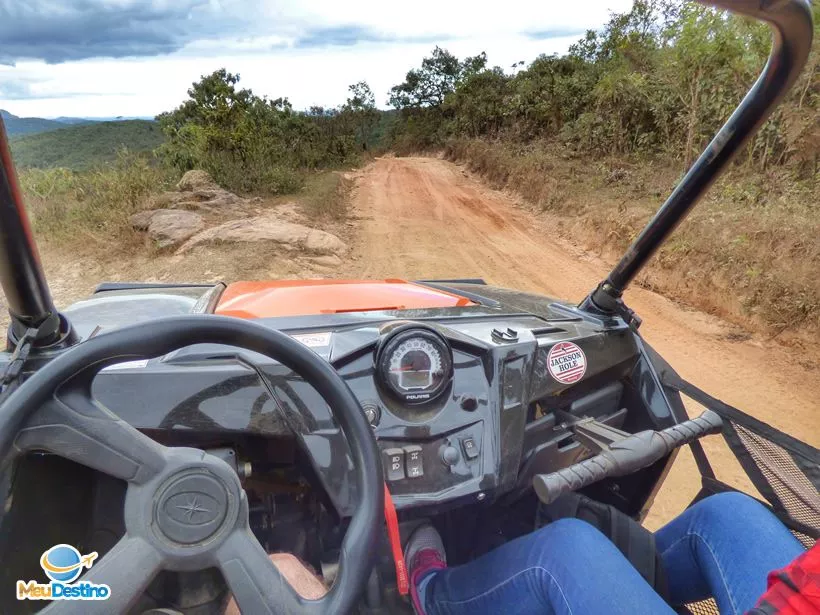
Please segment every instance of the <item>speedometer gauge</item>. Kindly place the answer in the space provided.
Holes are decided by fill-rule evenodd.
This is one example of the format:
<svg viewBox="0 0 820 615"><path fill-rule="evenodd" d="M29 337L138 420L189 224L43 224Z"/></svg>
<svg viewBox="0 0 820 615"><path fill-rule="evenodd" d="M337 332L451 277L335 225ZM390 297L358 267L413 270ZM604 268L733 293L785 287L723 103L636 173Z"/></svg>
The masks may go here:
<svg viewBox="0 0 820 615"><path fill-rule="evenodd" d="M378 366L381 383L396 397L408 404L420 404L430 401L443 392L449 382L452 371L451 351L444 340L432 331L419 328L411 328L400 332L389 338L379 352Z"/></svg>

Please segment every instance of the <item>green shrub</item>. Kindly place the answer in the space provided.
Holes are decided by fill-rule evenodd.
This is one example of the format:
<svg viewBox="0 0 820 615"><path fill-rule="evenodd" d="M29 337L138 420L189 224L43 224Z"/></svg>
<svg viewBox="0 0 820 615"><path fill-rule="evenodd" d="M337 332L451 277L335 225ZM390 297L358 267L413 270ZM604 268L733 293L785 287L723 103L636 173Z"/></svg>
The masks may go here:
<svg viewBox="0 0 820 615"><path fill-rule="evenodd" d="M293 192L303 185L305 172L323 168L333 168L355 162L360 151L368 145L369 133L376 129L376 113L371 92L364 82L350 87L352 96L345 105L337 109L312 108L308 113L294 111L287 99L272 100L254 95L249 89L238 89L239 76L221 69L193 84L188 99L176 109L157 117L168 140L158 151L159 157L180 173L195 168L207 170L220 185L237 192L274 195Z"/></svg>
<svg viewBox="0 0 820 615"><path fill-rule="evenodd" d="M590 31L563 55L540 56L523 69L524 61L514 63L510 72L487 66L484 54L462 61L439 47L416 68L408 72L404 82L392 88L390 102L401 113L390 132L397 152L422 151L440 147L451 138L501 139L522 144L540 140L559 141L593 157L628 155L675 157L688 167L744 96L764 64L771 44L767 27L713 8L678 0L635 0L630 11L613 15L600 31ZM820 3L814 2L815 36L809 64L781 105L748 146L740 161L759 170L788 165L801 180L818 175L820 162Z"/></svg>
<svg viewBox="0 0 820 615"><path fill-rule="evenodd" d="M168 188L172 183L174 176L169 170L144 157L121 150L114 163L86 171L75 172L60 168L45 170L31 169L20 172L20 181L33 222L35 231L51 239L73 239L84 237L99 243L109 243L134 236L129 224L129 216L139 210L150 195Z"/></svg>

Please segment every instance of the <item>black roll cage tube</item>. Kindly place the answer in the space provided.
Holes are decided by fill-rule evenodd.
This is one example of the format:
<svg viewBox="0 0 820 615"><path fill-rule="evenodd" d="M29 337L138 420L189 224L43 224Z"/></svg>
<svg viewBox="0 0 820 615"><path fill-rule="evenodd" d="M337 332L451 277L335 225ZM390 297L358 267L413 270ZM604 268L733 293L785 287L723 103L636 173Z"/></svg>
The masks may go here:
<svg viewBox="0 0 820 615"><path fill-rule="evenodd" d="M767 62L761 74L742 101L686 174L663 205L648 223L604 281L580 304L580 308L591 312L608 314L620 313L630 319L634 316L622 305L621 296L626 288L662 244L687 215L733 158L762 125L797 79L805 64L811 49L813 36L813 17L809 0L699 0L706 4L727 9L768 23L772 30L772 48Z"/></svg>

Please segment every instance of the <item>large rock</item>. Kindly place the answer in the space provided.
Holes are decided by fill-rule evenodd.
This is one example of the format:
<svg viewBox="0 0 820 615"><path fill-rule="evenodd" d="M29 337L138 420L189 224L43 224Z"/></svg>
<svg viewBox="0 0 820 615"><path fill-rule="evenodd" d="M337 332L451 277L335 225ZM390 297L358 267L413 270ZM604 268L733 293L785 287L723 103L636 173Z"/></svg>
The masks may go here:
<svg viewBox="0 0 820 615"><path fill-rule="evenodd" d="M234 206L243 204L247 201L230 192L217 187L216 189L200 189L190 192L170 193L166 193L166 197L168 206L179 209L218 211Z"/></svg>
<svg viewBox="0 0 820 615"><path fill-rule="evenodd" d="M257 217L235 220L203 231L190 238L185 244L180 247L177 253L182 253L202 243L271 242L280 245L285 251L297 251L317 255L343 255L347 250L346 244L335 235L299 224L288 222L272 216L259 216Z"/></svg>
<svg viewBox="0 0 820 615"><path fill-rule="evenodd" d="M193 192L199 190L211 190L220 188L208 173L202 170L192 170L185 173L177 185L178 192Z"/></svg>
<svg viewBox="0 0 820 615"><path fill-rule="evenodd" d="M158 210L149 210L140 212L131 216L130 219L131 226L138 231L147 231L150 224L151 220Z"/></svg>
<svg viewBox="0 0 820 615"><path fill-rule="evenodd" d="M322 268L334 268L342 265L342 260L336 255L331 254L327 255L307 256L303 259L310 264Z"/></svg>
<svg viewBox="0 0 820 615"><path fill-rule="evenodd" d="M175 191L169 191L152 198L149 208L156 209L162 208L167 209L201 210L212 212L219 212L249 203L247 199L242 198L220 187L207 172L200 170L187 171L178 183Z"/></svg>
<svg viewBox="0 0 820 615"><path fill-rule="evenodd" d="M194 212L183 210L160 209L141 212L132 216L130 220L133 227L138 230L147 232L149 237L161 248L168 248L179 244L202 230L204 226L204 222L202 216Z"/></svg>

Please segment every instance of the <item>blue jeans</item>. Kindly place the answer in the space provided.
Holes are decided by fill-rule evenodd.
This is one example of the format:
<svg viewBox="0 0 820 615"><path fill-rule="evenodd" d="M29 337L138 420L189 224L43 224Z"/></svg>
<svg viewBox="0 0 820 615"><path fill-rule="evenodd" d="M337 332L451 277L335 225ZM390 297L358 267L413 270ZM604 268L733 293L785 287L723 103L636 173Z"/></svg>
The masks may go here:
<svg viewBox="0 0 820 615"><path fill-rule="evenodd" d="M675 612L646 582L614 545L593 526L577 519L562 519L508 543L465 565L431 572L419 582L419 595L428 615L536 614L541 615L671 615ZM656 543L667 571L671 604L679 605L713 596L717 601L721 614L739 615L752 608L766 589L768 571L787 565L803 551L802 545L767 509L753 499L738 493L724 493L707 498L687 510L656 533Z"/></svg>

